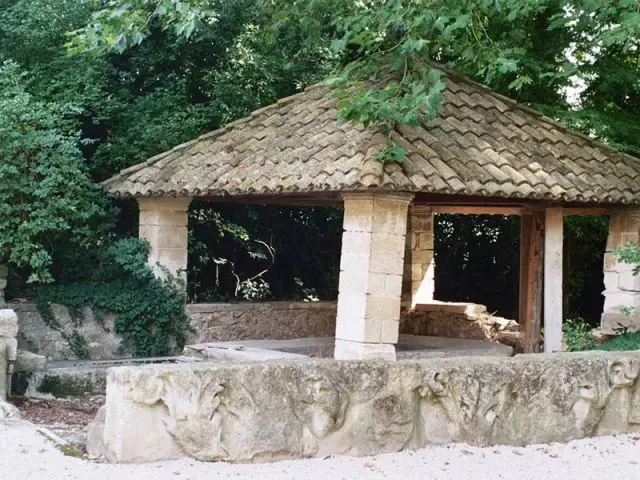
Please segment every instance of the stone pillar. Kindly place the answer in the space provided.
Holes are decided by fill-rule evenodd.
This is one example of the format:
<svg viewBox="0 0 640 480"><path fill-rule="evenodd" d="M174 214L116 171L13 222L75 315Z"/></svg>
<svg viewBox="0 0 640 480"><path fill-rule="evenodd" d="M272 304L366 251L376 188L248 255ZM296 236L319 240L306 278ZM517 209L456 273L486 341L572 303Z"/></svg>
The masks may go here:
<svg viewBox="0 0 640 480"><path fill-rule="evenodd" d="M4 290L7 283L8 269L7 265L0 264L0 308L3 308L6 304Z"/></svg>
<svg viewBox="0 0 640 480"><path fill-rule="evenodd" d="M412 198L412 194L353 193L344 195L344 230L342 242L341 264L336 329L335 358L340 360L377 358L395 360L395 345L398 340L408 205Z"/></svg>
<svg viewBox="0 0 640 480"><path fill-rule="evenodd" d="M545 218L543 286L544 297L543 302L544 334L544 352L549 353L562 351L563 327L563 235L564 216L562 207L545 208Z"/></svg>
<svg viewBox="0 0 640 480"><path fill-rule="evenodd" d="M434 299L435 281L434 242L434 217L431 206L426 205L410 205L409 210L405 254L403 284L403 301L409 302L412 309L419 303L429 303Z"/></svg>
<svg viewBox="0 0 640 480"><path fill-rule="evenodd" d="M640 277L633 275L634 264L621 263L614 252L617 247L621 247L631 242L638 243L640 239L639 230L640 210L619 210L611 213L610 217L608 238L604 260L604 281L605 289L603 293L605 298L601 324L603 332L607 334L615 334L622 327L627 327L634 330L640 329L640 311L633 311L628 314L624 310L629 307L640 308Z"/></svg>
<svg viewBox="0 0 640 480"><path fill-rule="evenodd" d="M17 346L18 320L17 315L12 309L0 309L0 402L6 400L10 385L10 377L13 372L13 368L17 355Z"/></svg>
<svg viewBox="0 0 640 480"><path fill-rule="evenodd" d="M138 198L139 208L139 237L148 241L152 247L149 256L149 263L158 277L162 278L166 277L166 271L181 278L186 281L187 255L187 246L188 238L187 233L189 198Z"/></svg>

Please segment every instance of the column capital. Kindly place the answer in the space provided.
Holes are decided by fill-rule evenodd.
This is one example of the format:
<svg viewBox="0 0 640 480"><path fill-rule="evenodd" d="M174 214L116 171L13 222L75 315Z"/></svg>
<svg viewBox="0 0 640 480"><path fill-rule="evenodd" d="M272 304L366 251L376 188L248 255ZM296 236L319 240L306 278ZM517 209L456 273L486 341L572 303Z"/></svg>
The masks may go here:
<svg viewBox="0 0 640 480"><path fill-rule="evenodd" d="M363 191L359 192L343 192L341 195L343 201L356 200L362 199L363 200L373 200L375 199L396 201L409 204L414 199L414 194L409 192L379 191Z"/></svg>
<svg viewBox="0 0 640 480"><path fill-rule="evenodd" d="M172 210L187 211L193 197L136 197L140 211L155 210Z"/></svg>

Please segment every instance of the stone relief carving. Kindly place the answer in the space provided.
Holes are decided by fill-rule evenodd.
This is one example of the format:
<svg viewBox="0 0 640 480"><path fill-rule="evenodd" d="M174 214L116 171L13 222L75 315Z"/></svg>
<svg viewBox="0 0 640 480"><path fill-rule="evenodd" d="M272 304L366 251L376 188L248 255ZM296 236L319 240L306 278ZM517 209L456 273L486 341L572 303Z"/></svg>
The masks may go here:
<svg viewBox="0 0 640 480"><path fill-rule="evenodd" d="M571 409L577 438L581 437L591 435L598 423L600 410L598 406L598 402L599 396L598 391L595 385L588 383L578 385L577 398Z"/></svg>
<svg viewBox="0 0 640 480"><path fill-rule="evenodd" d="M144 415L130 413L129 423L152 421L161 427L156 439L171 439L184 455L203 460L258 461L338 454L365 455L454 442L466 442L479 445L501 444L520 445L531 443L562 441L598 434L622 433L640 429L640 355L628 354L617 356L612 354L576 356L556 354L553 358L541 356L508 361L492 359L458 359L366 364L353 362L268 362L260 364L196 366L130 368L109 376L109 381L120 385L123 401L131 401L145 410ZM141 439L127 437L118 451L119 459L129 455L137 460L142 454L129 453ZM144 426L124 424L120 428L104 429L126 437L130 430L140 431ZM118 444L120 438L107 438L105 449ZM119 422L119 415L107 416L107 422ZM155 450L147 446L143 453L148 455ZM127 408L118 408L118 412L127 414Z"/></svg>
<svg viewBox="0 0 640 480"><path fill-rule="evenodd" d="M347 392L341 388L339 382L334 381L330 376L323 376L313 375L308 378L296 381L293 389L288 398L292 410L301 425L302 433L303 456L313 456L319 451L321 441L328 436L342 427L345 421L347 409L350 401Z"/></svg>
<svg viewBox="0 0 640 480"><path fill-rule="evenodd" d="M162 419L167 430L186 455L204 461L220 460L229 454L222 441L222 427L223 415L220 411L221 395L225 388L210 374L198 375L188 372L184 375L161 377L141 377L130 390L130 397L134 402L152 406L160 402L166 407L167 415Z"/></svg>
<svg viewBox="0 0 640 480"><path fill-rule="evenodd" d="M443 444L453 442L459 435L459 427L461 420L459 407L451 392L449 382L449 376L443 372L438 372L431 378L427 380L426 384L417 390L421 400L419 404L420 418L420 427L417 431L419 444Z"/></svg>
<svg viewBox="0 0 640 480"><path fill-rule="evenodd" d="M609 391L604 402L603 414L597 427L596 434L601 435L612 434L622 430L626 431L633 419L637 417L638 413L634 406L632 401L636 396L633 390L633 386L637 391L636 381L640 373L640 362L629 359L627 360L616 360L611 363L608 371Z"/></svg>
<svg viewBox="0 0 640 480"><path fill-rule="evenodd" d="M444 372L438 372L418 389L420 418L417 433L419 445L432 444L442 444L460 441L483 444L491 438L494 422L503 409L506 399L506 387L501 381L482 383L473 375L457 375Z"/></svg>

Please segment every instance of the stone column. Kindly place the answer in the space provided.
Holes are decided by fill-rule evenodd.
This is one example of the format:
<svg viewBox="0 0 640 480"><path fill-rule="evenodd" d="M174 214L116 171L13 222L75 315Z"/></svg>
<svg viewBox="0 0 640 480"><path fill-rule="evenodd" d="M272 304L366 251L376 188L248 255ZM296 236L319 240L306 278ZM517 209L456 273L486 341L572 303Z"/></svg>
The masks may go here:
<svg viewBox="0 0 640 480"><path fill-rule="evenodd" d="M545 208L545 228L543 265L543 290L544 294L543 305L544 331L544 352L546 353L562 351L563 325L563 258L564 216L562 207Z"/></svg>
<svg viewBox="0 0 640 480"><path fill-rule="evenodd" d="M0 308L3 308L6 304L4 290L7 283L8 269L7 265L0 264Z"/></svg>
<svg viewBox="0 0 640 480"><path fill-rule="evenodd" d="M17 355L17 344L18 322L17 315L12 309L0 309L0 402L5 401L10 387L10 377L13 372L13 368Z"/></svg>
<svg viewBox="0 0 640 480"><path fill-rule="evenodd" d="M610 214L609 231L604 262L604 281L605 289L603 293L605 298L601 324L604 334L615 334L620 327L627 327L633 329L640 329L640 311L633 311L629 314L625 314L624 309L631 307L640 308L640 277L633 275L634 264L621 263L614 252L616 248L626 245L631 242L638 243L640 239L639 232L640 209L615 211Z"/></svg>
<svg viewBox="0 0 640 480"><path fill-rule="evenodd" d="M344 203L344 222L336 329L335 358L340 360L377 358L395 360L395 345L398 341L408 204L412 200L413 194L352 193L343 195Z"/></svg>
<svg viewBox="0 0 640 480"><path fill-rule="evenodd" d="M405 254L403 284L403 301L409 302L412 309L419 303L429 303L434 299L435 281L434 242L434 217L431 206L426 205L410 205L409 210Z"/></svg>
<svg viewBox="0 0 640 480"><path fill-rule="evenodd" d="M148 241L152 247L149 256L149 263L158 277L166 278L166 271L181 278L186 281L187 255L187 237L188 209L191 198L138 198L139 208L139 237Z"/></svg>

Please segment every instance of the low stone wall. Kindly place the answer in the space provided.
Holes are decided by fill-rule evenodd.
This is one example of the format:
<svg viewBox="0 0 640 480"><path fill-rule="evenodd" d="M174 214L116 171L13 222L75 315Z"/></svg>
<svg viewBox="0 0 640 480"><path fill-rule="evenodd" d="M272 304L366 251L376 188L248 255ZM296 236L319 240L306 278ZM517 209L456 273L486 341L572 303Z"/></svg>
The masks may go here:
<svg viewBox="0 0 640 480"><path fill-rule="evenodd" d="M187 343L200 343L216 341L257 340L265 339L282 340L297 338L334 336L337 306L335 302L267 302L263 303L250 303L190 304L185 307L194 331L188 335ZM50 328L34 303L10 304L19 316L19 348L45 356L53 360L76 359L77 355L72 344L79 336L91 359L98 360L129 357L133 354L123 343L121 337L114 332L115 315L109 313L97 316L88 307L75 317L65 306L52 305L57 328ZM399 333L485 340L496 341L496 333L505 329L517 329L515 322L489 315L483 305L435 302L418 306L415 312L402 311Z"/></svg>
<svg viewBox="0 0 640 480"><path fill-rule="evenodd" d="M480 446L503 444L519 446L536 443L563 442L582 437L640 431L640 353L614 353L592 352L526 355L509 358L474 357L391 362L307 361L254 363L241 365L199 364L156 365L112 368L108 374L106 404L89 431L88 450L91 455L103 455L112 462L146 462L187 457L205 461L219 460L253 462L333 455L369 455L452 442L465 442Z"/></svg>
<svg viewBox="0 0 640 480"><path fill-rule="evenodd" d="M196 332L189 337L189 343L200 343L210 341L226 341L256 339L272 339L276 340L307 337L333 336L335 332L337 302L268 302L266 303L207 304L187 304L187 312L191 320L191 325Z"/></svg>
<svg viewBox="0 0 640 480"><path fill-rule="evenodd" d="M491 315L487 312L486 306L477 304L445 302L432 301L433 302L416 305L414 311L404 312L401 324L401 333L417 335L458 338L491 341L499 341L501 332L518 332L520 326L515 321Z"/></svg>

